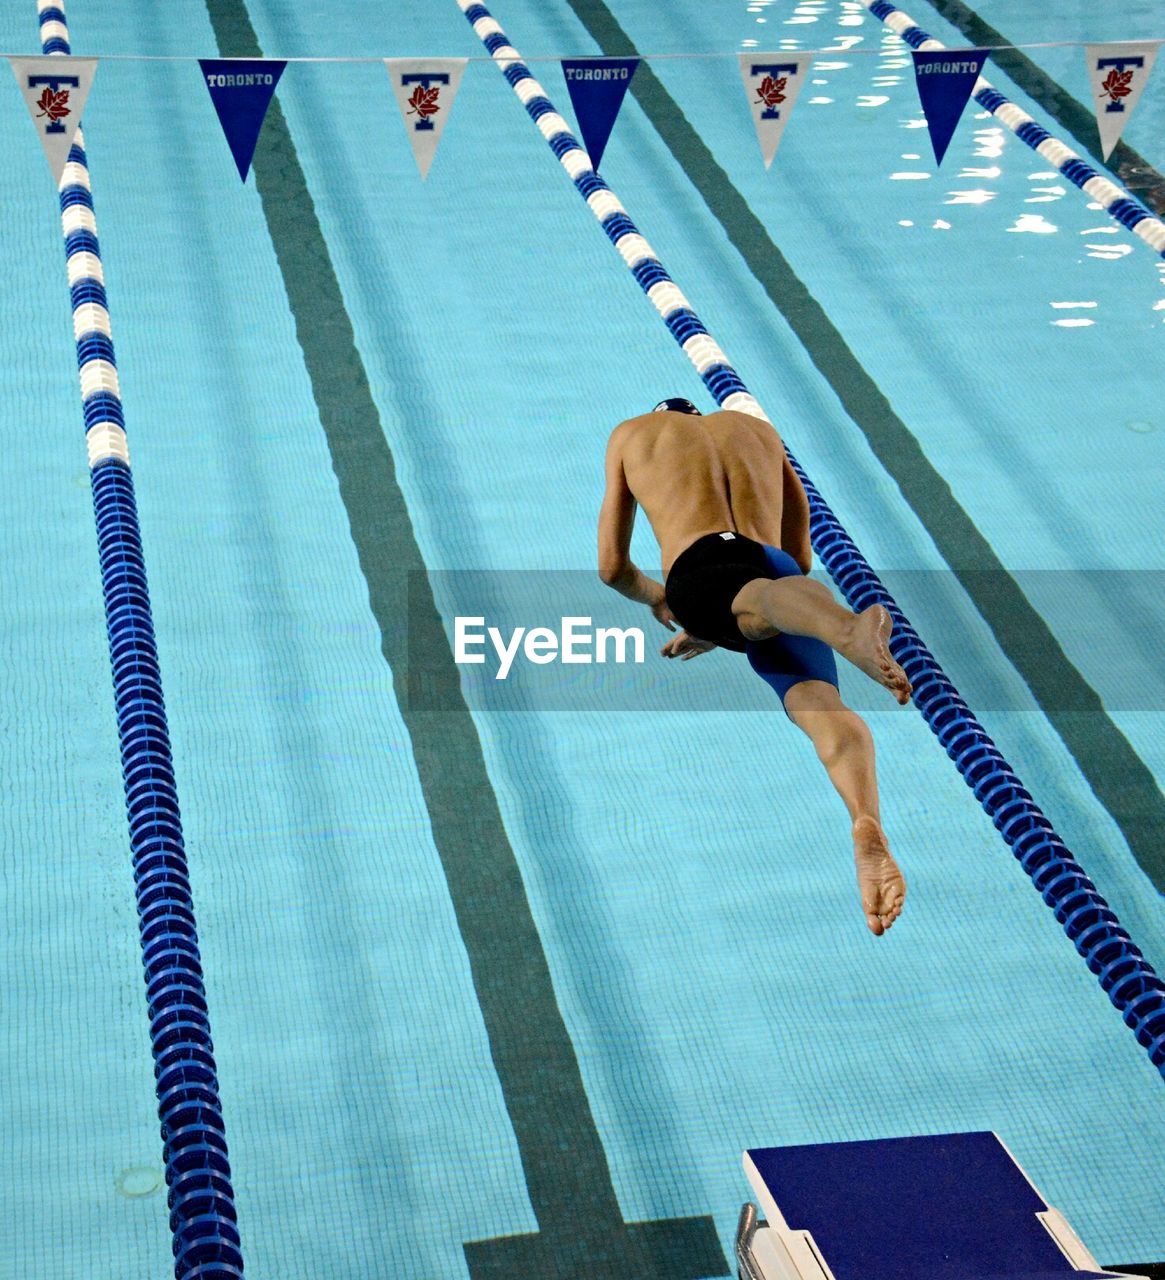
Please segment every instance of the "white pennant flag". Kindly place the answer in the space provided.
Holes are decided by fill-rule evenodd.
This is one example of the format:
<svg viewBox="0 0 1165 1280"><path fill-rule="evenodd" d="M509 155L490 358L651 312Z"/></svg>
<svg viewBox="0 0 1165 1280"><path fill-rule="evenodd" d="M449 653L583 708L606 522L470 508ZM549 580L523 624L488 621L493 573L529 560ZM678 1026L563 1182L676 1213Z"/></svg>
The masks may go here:
<svg viewBox="0 0 1165 1280"><path fill-rule="evenodd" d="M784 53L739 54L741 71L766 169L770 166L814 56L812 53L795 55Z"/></svg>
<svg viewBox="0 0 1165 1280"><path fill-rule="evenodd" d="M59 185L97 66L97 60L54 55L35 57L10 57L9 61L40 137L55 180Z"/></svg>
<svg viewBox="0 0 1165 1280"><path fill-rule="evenodd" d="M1108 159L1137 103L1150 74L1159 47L1162 42L1158 40L1122 43L1090 44L1085 46L1088 71L1104 160Z"/></svg>
<svg viewBox="0 0 1165 1280"><path fill-rule="evenodd" d="M395 96L408 132L417 164L423 181L427 176L461 81L468 58L450 59L385 59L385 64L392 82Z"/></svg>

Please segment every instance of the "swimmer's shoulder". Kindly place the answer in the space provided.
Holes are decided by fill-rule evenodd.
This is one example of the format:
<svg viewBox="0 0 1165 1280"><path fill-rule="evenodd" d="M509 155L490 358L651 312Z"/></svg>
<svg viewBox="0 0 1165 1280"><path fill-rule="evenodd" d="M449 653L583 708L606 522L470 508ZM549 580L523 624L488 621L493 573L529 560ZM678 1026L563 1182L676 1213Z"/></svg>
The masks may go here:
<svg viewBox="0 0 1165 1280"><path fill-rule="evenodd" d="M745 434L765 442L780 444L780 437L774 426L767 420L754 415L734 410L721 410L702 418L710 430L726 434Z"/></svg>
<svg viewBox="0 0 1165 1280"><path fill-rule="evenodd" d="M611 438L628 434L637 428L649 426L665 415L649 412L626 419L618 423L611 433Z"/></svg>
<svg viewBox="0 0 1165 1280"><path fill-rule="evenodd" d="M608 442L608 453L623 453L632 445L641 446L653 441L658 434L665 419L682 416L662 413L649 412L622 421L611 431Z"/></svg>

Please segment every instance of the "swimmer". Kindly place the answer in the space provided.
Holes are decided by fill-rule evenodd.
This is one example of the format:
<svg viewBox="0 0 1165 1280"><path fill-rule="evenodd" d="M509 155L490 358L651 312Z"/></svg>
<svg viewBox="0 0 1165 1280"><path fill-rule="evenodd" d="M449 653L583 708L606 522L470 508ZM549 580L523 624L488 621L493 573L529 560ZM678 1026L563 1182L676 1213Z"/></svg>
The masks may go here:
<svg viewBox="0 0 1165 1280"><path fill-rule="evenodd" d="M665 657L689 660L718 646L745 653L754 670L776 691L789 718L808 736L849 813L862 906L869 930L880 937L901 913L906 884L881 828L873 739L865 722L839 698L834 651L844 657L906 705L912 690L905 673L889 652L892 619L880 604L855 614L836 603L827 587L806 577L811 568L808 499L773 426L741 412L723 411L704 416L690 401L677 398L662 401L652 412L622 422L611 434L606 455L606 489L599 520L599 573L605 584L647 607L667 629L683 628L660 651ZM632 530L638 505L642 505L660 547L666 586L649 578L629 560Z"/></svg>

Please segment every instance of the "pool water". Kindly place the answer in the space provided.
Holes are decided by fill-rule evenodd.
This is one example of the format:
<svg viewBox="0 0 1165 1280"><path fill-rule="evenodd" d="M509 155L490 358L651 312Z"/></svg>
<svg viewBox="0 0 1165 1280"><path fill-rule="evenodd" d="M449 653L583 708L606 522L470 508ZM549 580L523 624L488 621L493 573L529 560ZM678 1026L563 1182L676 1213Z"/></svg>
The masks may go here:
<svg viewBox="0 0 1165 1280"><path fill-rule="evenodd" d="M919 716L841 677L877 739L886 829L910 885L904 915L885 939L867 933L856 896L845 815L809 747L735 654L652 661L666 633L596 581L594 542L608 431L668 395L712 403L452 0L209 0L204 4L69 2L73 53L101 57L85 127L248 1276L289 1278L518 1276L572 1248L594 1275L643 1274L625 1224L658 1223L667 1248L731 1251L748 1147L992 1129L1103 1264L1165 1258L1163 1082ZM649 61L604 154L603 176L1150 962L1165 966L1162 725L1165 263L973 103L936 168L904 44L853 1L653 3L637 0L499 0L493 12L564 115L573 119L557 59L631 46ZM4 1037L0 1209L13 1230L0 1275L55 1280L168 1273L170 1243L98 567L55 193L15 91L0 116L2 410L10 446L0 526ZM450 637L456 615L540 626L571 611L647 632L645 663L584 671L522 668L502 690L469 666L430 696L408 680L431 597ZM1088 100L1080 41L1163 36L1150 0L1056 14L1029 0L979 0L975 13L1025 50L1028 63L984 74L1059 137L1084 150L1049 113ZM266 56L296 58L285 71L249 180L241 185L194 59L245 53L249 30ZM380 56L472 58L427 182L420 182ZM738 52L797 48L823 51L767 173L742 99ZM1145 199L1165 161L1160 68L1125 133ZM946 45L965 45L966 6L918 2L907 11ZM5 52L38 52L35 5L0 13ZM1018 582L1027 610L1001 617L992 573ZM659 557L645 526L631 552L651 572ZM1040 683L1070 663L1076 683Z"/></svg>

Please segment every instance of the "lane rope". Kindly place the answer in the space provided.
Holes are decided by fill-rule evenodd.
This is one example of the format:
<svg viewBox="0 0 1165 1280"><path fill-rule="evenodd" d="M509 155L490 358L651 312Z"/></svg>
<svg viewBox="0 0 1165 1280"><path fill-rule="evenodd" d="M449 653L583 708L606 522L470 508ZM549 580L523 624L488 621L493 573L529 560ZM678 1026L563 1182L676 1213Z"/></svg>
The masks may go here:
<svg viewBox="0 0 1165 1280"><path fill-rule="evenodd" d="M59 192L113 680L166 1179L176 1280L238 1280L244 1270L198 941L116 363L84 141L79 127L62 177ZM38 0L42 52L68 56L70 47L62 0Z"/></svg>

